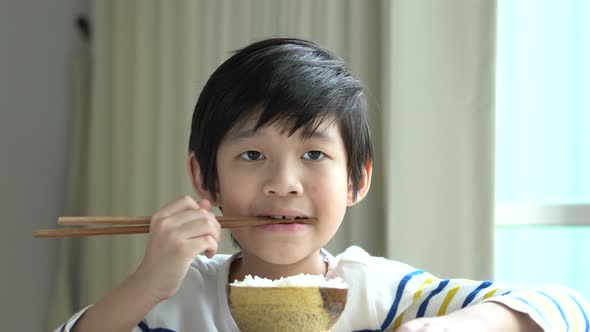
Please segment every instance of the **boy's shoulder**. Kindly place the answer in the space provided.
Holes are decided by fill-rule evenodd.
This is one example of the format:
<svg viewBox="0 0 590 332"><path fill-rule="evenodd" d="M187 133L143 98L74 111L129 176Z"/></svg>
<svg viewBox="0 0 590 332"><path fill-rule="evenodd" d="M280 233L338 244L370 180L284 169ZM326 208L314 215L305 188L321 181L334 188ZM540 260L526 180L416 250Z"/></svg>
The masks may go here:
<svg viewBox="0 0 590 332"><path fill-rule="evenodd" d="M343 266L350 268L364 269L395 270L399 272L416 270L416 268L404 263L378 256L373 256L371 255L363 249L357 246L351 246L340 254L334 257L330 263L330 266L338 267L339 266Z"/></svg>
<svg viewBox="0 0 590 332"><path fill-rule="evenodd" d="M384 321L387 314L395 301L396 291L407 275L414 273L417 269L407 264L381 257L371 255L361 248L353 246L329 260L329 269L328 278L341 278L349 285L349 290L346 308L347 315L341 317L335 330L366 330L368 325L373 329L379 328Z"/></svg>
<svg viewBox="0 0 590 332"><path fill-rule="evenodd" d="M329 259L329 272L328 277L332 278L339 277L348 282L359 283L364 283L383 286L397 284L406 276L418 270L416 268L404 263L382 257L371 255L361 248L356 246L351 246L342 253Z"/></svg>

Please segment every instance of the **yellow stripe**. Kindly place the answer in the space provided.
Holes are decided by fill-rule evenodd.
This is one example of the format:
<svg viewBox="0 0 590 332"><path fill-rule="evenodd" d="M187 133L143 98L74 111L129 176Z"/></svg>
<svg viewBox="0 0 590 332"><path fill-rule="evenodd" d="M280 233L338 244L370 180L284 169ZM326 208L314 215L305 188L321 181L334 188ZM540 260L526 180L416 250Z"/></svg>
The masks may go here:
<svg viewBox="0 0 590 332"><path fill-rule="evenodd" d="M423 284L420 287L415 293L413 297L413 301L412 304L416 302L420 297L424 288L433 282L433 278L428 278L430 279L425 280Z"/></svg>
<svg viewBox="0 0 590 332"><path fill-rule="evenodd" d="M415 293L414 292L412 304L410 306L414 304L420 297L425 287L433 282L433 278L428 278L428 279L423 282L423 283ZM393 328L394 330L398 328L401 324L402 323L405 311L404 311L395 319Z"/></svg>
<svg viewBox="0 0 590 332"><path fill-rule="evenodd" d="M548 312L551 317L552 321L557 325L561 325L559 323L560 320L555 316L555 312L547 305L547 301L540 296L533 292L528 293L526 294L530 294L531 297L536 299L539 303L540 302L544 309Z"/></svg>
<svg viewBox="0 0 590 332"><path fill-rule="evenodd" d="M403 320L404 314L403 312L400 316L398 316L394 322L393 329L392 331L395 331L401 324Z"/></svg>
<svg viewBox="0 0 590 332"><path fill-rule="evenodd" d="M445 315L448 307L453 298L459 290L462 287L466 286L466 285L475 283L477 281L471 280L467 280L465 284L458 285L453 287L448 291L447 295L443 301L440 308L439 309L438 316Z"/></svg>
<svg viewBox="0 0 590 332"><path fill-rule="evenodd" d="M438 316L445 315L447 309L450 302L459 290L463 285L459 285L455 286L449 290L439 309Z"/></svg>
<svg viewBox="0 0 590 332"><path fill-rule="evenodd" d="M579 322L578 321L579 315L575 314L578 310L573 307L571 298L564 298L564 296L562 296L561 292L557 292L553 293L547 294L554 297L560 297L560 301L558 301L562 308L566 306L572 318L569 322L573 322L573 326L571 330L572 331L578 331Z"/></svg>
<svg viewBox="0 0 590 332"><path fill-rule="evenodd" d="M503 303L508 306L512 309L521 312L527 313L532 317L530 318L536 317L540 320L545 320L543 321L548 322L546 317L535 310L531 310L531 306L528 305L523 302L522 302L510 297L507 297L502 299L502 303Z"/></svg>
<svg viewBox="0 0 590 332"><path fill-rule="evenodd" d="M501 302L508 306L512 309L521 312L526 312L530 314L528 315L536 315L536 312L531 311L529 312L530 307L528 307L523 303L513 298L507 297L509 298L503 298Z"/></svg>
<svg viewBox="0 0 590 332"><path fill-rule="evenodd" d="M486 300L486 299L490 298L497 292L498 288L494 288L496 289L493 289L488 292L483 296L482 300Z"/></svg>

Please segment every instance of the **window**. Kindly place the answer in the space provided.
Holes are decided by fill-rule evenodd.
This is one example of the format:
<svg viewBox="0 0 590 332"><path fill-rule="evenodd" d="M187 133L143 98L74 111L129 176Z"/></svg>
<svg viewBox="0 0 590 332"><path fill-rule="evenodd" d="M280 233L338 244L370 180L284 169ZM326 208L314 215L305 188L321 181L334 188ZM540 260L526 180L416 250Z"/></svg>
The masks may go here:
<svg viewBox="0 0 590 332"><path fill-rule="evenodd" d="M590 2L582 0L554 1L550 0L534 1L498 0L498 35L496 105L496 188L495 279L502 282L535 284L558 283L573 288L586 298L590 298L590 234Z"/></svg>

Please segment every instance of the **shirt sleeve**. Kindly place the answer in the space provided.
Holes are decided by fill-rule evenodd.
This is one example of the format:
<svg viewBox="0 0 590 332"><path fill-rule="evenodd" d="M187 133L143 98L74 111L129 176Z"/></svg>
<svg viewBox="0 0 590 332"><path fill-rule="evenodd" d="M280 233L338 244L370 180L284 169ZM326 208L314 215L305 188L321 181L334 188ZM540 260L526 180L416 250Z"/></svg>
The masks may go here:
<svg viewBox="0 0 590 332"><path fill-rule="evenodd" d="M70 332L72 328L79 319L91 306L88 306L76 313L72 316L64 323L56 329L55 328L54 332Z"/></svg>
<svg viewBox="0 0 590 332"><path fill-rule="evenodd" d="M583 331L588 332L590 329L590 325L588 317L590 308L583 298L571 290L563 287L537 287L539 288L516 290L504 295L492 297L483 301L490 301L504 304L514 310L528 314L534 321L546 331Z"/></svg>
<svg viewBox="0 0 590 332"><path fill-rule="evenodd" d="M91 306L92 305L90 305L81 310L68 319L68 320L56 329L55 328L54 332L71 332L71 330L75 324L79 319ZM138 325L131 331L134 332L141 332L143 331Z"/></svg>
<svg viewBox="0 0 590 332"><path fill-rule="evenodd" d="M395 298L382 326L395 329L404 322L416 318L441 316L471 305L489 301L503 304L513 310L527 314L540 326L546 331L589 331L590 327L588 320L588 304L580 297L571 290L560 287L514 288L502 286L491 281L478 281L463 279L439 279L428 273L421 270L413 270L405 275L395 287Z"/></svg>

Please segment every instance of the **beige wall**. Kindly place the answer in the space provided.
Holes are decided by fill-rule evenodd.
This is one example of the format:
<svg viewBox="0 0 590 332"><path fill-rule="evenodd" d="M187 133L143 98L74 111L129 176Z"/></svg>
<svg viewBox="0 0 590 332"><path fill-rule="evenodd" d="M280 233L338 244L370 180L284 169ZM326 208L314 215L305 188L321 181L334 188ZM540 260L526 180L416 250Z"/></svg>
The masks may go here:
<svg viewBox="0 0 590 332"><path fill-rule="evenodd" d="M88 12L88 1L82 0L27 1L3 0L0 5L0 215L2 228L0 232L0 319L3 331L44 331L44 322L52 279L57 240L32 239L31 234L32 229L53 227L62 207L67 155L67 145L70 108L68 61L80 42L74 23L77 13Z"/></svg>

